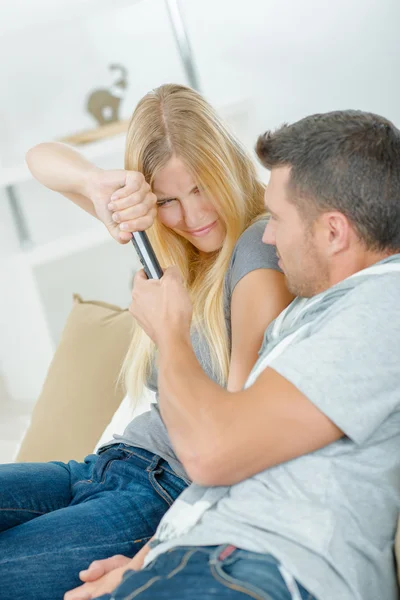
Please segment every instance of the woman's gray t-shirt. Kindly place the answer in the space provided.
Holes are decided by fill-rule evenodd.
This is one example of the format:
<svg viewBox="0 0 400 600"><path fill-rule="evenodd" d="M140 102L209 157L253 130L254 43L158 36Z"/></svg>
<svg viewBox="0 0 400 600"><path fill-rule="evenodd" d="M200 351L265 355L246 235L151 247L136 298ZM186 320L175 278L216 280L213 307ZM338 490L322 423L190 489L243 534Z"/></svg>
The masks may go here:
<svg viewBox="0 0 400 600"><path fill-rule="evenodd" d="M266 217L257 221L248 227L236 243L224 282L224 312L229 336L231 328L230 311L232 295L237 283L250 272L259 269L270 269L279 270L275 247L262 243L262 237L267 221ZM149 410L132 420L126 428L123 435L114 435L113 443L120 442L147 450L165 459L179 476L188 479L183 467L173 451L167 431L161 417L158 404L154 403ZM198 332L192 331L191 338L193 349L205 373L216 382L218 377L213 370L209 346L204 338ZM156 393L156 399L158 396L158 388L157 383L158 373L154 363L152 373L146 384L148 388Z"/></svg>

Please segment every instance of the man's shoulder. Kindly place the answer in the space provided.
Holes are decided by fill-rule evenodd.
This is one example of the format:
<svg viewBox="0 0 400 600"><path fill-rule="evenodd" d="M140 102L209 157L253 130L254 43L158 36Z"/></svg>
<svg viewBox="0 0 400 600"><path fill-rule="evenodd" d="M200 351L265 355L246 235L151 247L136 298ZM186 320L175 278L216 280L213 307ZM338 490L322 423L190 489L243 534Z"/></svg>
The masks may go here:
<svg viewBox="0 0 400 600"><path fill-rule="evenodd" d="M336 301L331 296L331 301L316 308L314 317L309 324L308 332L302 339L309 339L320 348L324 348L323 352L336 352L340 347L343 352L348 348L352 348L359 356L369 348L379 349L384 354L383 344L386 352L394 352L399 356L400 348L400 315L398 306L400 293L400 272L377 275L366 279L345 293Z"/></svg>
<svg viewBox="0 0 400 600"><path fill-rule="evenodd" d="M391 312L399 313L397 304L400 293L400 270L375 275L361 282L350 291L343 300L345 304L363 307L371 307L372 310L382 310L383 307Z"/></svg>

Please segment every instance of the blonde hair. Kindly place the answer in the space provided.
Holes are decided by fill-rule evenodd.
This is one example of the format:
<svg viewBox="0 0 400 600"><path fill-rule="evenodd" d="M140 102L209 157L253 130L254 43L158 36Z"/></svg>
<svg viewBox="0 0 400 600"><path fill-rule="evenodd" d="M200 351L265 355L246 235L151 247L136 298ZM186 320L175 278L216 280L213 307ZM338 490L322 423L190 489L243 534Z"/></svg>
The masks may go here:
<svg viewBox="0 0 400 600"><path fill-rule="evenodd" d="M151 186L158 171L163 168L172 156L179 157L206 194L212 201L216 211L225 225L226 235L221 249L200 260L198 251L186 240L164 225L157 218L147 233L161 264L165 267L176 264L182 273L193 303L193 324L204 336L209 344L213 369L222 385L226 382L229 368L230 346L224 313L224 279L234 247L239 237L252 221L264 212L263 203L264 187L257 178L253 161L238 141L222 122L210 105L195 91L182 85L168 84L151 91L139 102L132 116L127 135L125 159L125 169L142 172ZM135 326L131 344L121 371L127 389L133 401L139 398L155 357L155 346L140 327Z"/></svg>

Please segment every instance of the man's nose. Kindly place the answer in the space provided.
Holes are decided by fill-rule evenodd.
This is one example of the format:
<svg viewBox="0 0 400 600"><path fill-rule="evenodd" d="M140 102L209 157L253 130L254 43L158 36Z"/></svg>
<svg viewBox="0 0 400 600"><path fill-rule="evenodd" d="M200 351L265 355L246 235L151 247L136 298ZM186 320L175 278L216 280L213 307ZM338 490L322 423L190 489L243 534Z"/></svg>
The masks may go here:
<svg viewBox="0 0 400 600"><path fill-rule="evenodd" d="M269 221L266 226L262 239L262 241L266 244L272 245L276 245L275 234L275 228L274 224Z"/></svg>

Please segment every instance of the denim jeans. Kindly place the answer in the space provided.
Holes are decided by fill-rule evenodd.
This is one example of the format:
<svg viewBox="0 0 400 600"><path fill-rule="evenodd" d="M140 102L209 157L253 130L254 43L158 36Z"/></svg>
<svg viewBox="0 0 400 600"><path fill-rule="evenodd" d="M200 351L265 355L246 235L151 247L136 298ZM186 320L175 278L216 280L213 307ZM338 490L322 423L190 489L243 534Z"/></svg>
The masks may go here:
<svg viewBox="0 0 400 600"><path fill-rule="evenodd" d="M153 535L162 516L188 483L177 476L166 461L147 451L122 444L115 444L98 455L89 455L82 464L71 460L68 464L58 462L0 465L0 599L9 600L61 600L65 592L81 583L78 577L79 571L88 567L91 561L119 554L132 557Z"/></svg>
<svg viewBox="0 0 400 600"><path fill-rule="evenodd" d="M256 600L317 600L287 573L273 556L244 551L227 545L216 547L179 547L160 555L144 569L138 572L126 571L122 582L112 594L103 595L98 600L192 600L239 600L249 598Z"/></svg>

